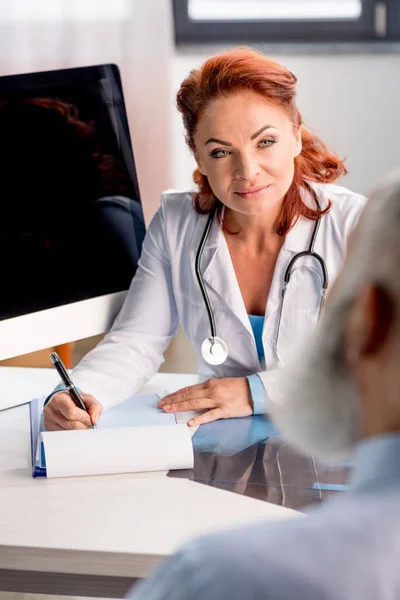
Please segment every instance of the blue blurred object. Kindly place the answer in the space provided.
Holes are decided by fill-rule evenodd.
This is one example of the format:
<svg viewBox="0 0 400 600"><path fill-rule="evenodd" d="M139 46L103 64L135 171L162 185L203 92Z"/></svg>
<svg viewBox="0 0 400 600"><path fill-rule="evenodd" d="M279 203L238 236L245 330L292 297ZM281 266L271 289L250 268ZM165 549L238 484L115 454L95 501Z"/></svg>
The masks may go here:
<svg viewBox="0 0 400 600"><path fill-rule="evenodd" d="M220 420L201 425L192 438L194 450L197 452L212 452L220 456L230 456L236 454L246 448L248 448L259 442L263 441L272 436L280 435L275 425L271 422L263 415L256 415L242 418Z"/></svg>
<svg viewBox="0 0 400 600"><path fill-rule="evenodd" d="M314 483L312 487L312 489L314 489L324 491L337 491L341 492L348 491L349 487L349 485L340 484L320 483Z"/></svg>

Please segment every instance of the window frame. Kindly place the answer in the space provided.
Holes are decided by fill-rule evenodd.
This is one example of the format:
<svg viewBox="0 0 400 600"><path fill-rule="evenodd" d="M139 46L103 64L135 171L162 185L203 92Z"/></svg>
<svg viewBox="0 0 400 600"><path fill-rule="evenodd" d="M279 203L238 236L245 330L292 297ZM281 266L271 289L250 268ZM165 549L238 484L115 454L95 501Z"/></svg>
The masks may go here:
<svg viewBox="0 0 400 600"><path fill-rule="evenodd" d="M351 20L308 20L238 21L193 21L189 18L188 9L189 0L173 0L173 11L175 27L175 44L182 45L213 43L272 43L276 42L295 43L326 42L330 43L369 42L396 41L400 40L400 0L362 0L363 4L361 17L355 21ZM378 4L385 4L387 13L387 22L386 35L383 37L376 32L375 23L376 8Z"/></svg>
<svg viewBox="0 0 400 600"><path fill-rule="evenodd" d="M387 25L389 40L394 41L400 41L400 4L398 0L386 0L387 10Z"/></svg>

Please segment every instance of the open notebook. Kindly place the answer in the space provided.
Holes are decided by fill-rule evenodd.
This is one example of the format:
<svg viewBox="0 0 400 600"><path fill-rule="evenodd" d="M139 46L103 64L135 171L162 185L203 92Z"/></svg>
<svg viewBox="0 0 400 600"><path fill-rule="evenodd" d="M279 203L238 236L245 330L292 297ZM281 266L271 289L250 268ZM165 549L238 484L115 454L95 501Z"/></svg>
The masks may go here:
<svg viewBox="0 0 400 600"><path fill-rule="evenodd" d="M155 406L160 397L155 394L138 394L104 412L96 429L48 432L44 431L43 418L43 406L44 398L32 400L30 406L31 446L33 477L61 477L133 472L164 471L175 469L193 468L193 450L191 436L188 426L177 424L174 414L165 414Z"/></svg>

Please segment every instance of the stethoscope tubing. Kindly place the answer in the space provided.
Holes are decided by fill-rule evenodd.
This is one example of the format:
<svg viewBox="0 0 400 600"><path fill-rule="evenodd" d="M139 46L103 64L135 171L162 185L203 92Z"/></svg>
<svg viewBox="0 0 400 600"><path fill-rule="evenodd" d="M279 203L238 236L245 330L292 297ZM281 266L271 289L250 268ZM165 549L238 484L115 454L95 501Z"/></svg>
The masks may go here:
<svg viewBox="0 0 400 600"><path fill-rule="evenodd" d="M328 273L326 264L324 260L314 249L317 236L319 231L321 220L320 210L321 212L320 204L317 198L315 198L319 214L316 220L308 249L302 252L298 253L292 258L287 267L284 276L284 281L281 293L281 298L275 340L275 353L279 361L283 362L278 349L281 324L284 304L286 294L294 266L299 259L306 257L310 257L318 261L322 272L322 280L320 298L320 303L318 311L318 320L319 320L324 304L329 281Z"/></svg>
<svg viewBox="0 0 400 600"><path fill-rule="evenodd" d="M208 315L210 326L212 339L217 338L214 315L204 283L201 272L201 260L205 245L207 241L216 212L218 208L218 204L216 203L209 214L205 229L204 230L199 245L196 255L195 264L195 270L198 283L201 291Z"/></svg>
<svg viewBox="0 0 400 600"><path fill-rule="evenodd" d="M308 249L295 255L289 263L285 271L284 280L281 292L281 298L275 340L275 353L279 361L283 362L279 354L278 346L280 330L286 293L294 267L298 260L305 257L310 257L318 261L322 274L321 294L318 315L319 320L324 304L326 293L329 283L328 273L326 264L324 260L314 249L321 222L321 211L320 204L317 198L315 197L318 213ZM212 354L213 343L220 342L226 347L226 343L220 340L217 336L214 314L211 305L204 283L201 271L201 260L206 243L209 236L212 224L219 205L217 202L210 212L200 241L195 260L195 270L196 276L203 298L206 308L210 325L211 333L211 337L206 339L202 346L202 350L208 339L210 348L207 355L202 352L204 360L211 364L213 364L211 355L211 362L208 354Z"/></svg>

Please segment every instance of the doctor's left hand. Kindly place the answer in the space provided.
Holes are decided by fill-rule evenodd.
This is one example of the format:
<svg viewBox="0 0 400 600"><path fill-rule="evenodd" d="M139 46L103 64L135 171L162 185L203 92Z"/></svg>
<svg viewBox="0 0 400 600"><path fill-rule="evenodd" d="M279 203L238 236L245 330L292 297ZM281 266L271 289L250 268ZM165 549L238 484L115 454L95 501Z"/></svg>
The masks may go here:
<svg viewBox="0 0 400 600"><path fill-rule="evenodd" d="M203 383L183 388L166 396L157 403L158 407L168 413L206 410L203 414L199 415L188 422L188 426L196 426L219 419L250 416L253 412L253 404L249 384L246 376L236 378L228 378L210 379Z"/></svg>

